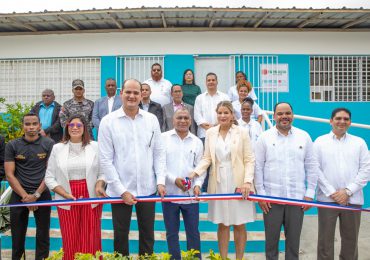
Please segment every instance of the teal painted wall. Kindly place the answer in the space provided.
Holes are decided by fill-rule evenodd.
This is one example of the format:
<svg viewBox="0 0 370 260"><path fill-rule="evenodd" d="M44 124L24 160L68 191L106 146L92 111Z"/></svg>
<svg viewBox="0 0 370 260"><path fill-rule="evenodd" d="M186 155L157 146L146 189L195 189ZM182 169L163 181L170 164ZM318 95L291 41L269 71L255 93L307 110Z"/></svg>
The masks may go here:
<svg viewBox="0 0 370 260"><path fill-rule="evenodd" d="M111 78L113 78L117 80L116 69L117 60L116 62L116 56L104 56L102 57L101 58L101 96L106 96L105 83L106 79Z"/></svg>
<svg viewBox="0 0 370 260"><path fill-rule="evenodd" d="M370 116L363 111L370 111L370 102L310 102L310 95L309 64L309 55L278 55L279 63L289 63L289 93L279 93L279 101L287 101L291 103L295 114L329 119L333 109L339 107L345 107L352 111L352 122L366 124L370 125ZM303 129L309 132L314 141L319 136L328 133L331 128L329 124L307 121L296 119L294 125ZM355 135L362 137L370 147L370 130L355 128L350 128L349 132Z"/></svg>
<svg viewBox="0 0 370 260"><path fill-rule="evenodd" d="M352 121L357 123L370 124L370 117L366 111L370 111L370 102L310 102L310 95L309 68L309 55L278 55L278 59L279 63L287 63L289 66L289 93L279 93L279 101L286 101L292 104L295 114L329 119L332 110L337 107L346 107L352 111ZM194 55L176 55L172 54L165 56L164 62L165 72L164 77L174 83L182 83L182 78L184 70L189 68L194 70ZM101 94L105 95L104 83L106 78L111 77L116 77L116 68L121 68L123 76L123 67L116 63L116 56L105 56L101 58L101 77L102 85ZM330 131L330 124L307 121L296 119L294 125L303 129L309 132L314 141L320 135L324 134ZM370 130L355 128L350 128L350 133L357 135L365 139L369 147L370 145ZM258 75L250 75L251 80L253 78L253 85L258 87ZM117 78L117 84L120 86L124 80Z"/></svg>
<svg viewBox="0 0 370 260"><path fill-rule="evenodd" d="M174 84L182 84L183 74L186 69L192 69L194 72L194 59L193 55L166 55L164 60L165 74L165 78Z"/></svg>

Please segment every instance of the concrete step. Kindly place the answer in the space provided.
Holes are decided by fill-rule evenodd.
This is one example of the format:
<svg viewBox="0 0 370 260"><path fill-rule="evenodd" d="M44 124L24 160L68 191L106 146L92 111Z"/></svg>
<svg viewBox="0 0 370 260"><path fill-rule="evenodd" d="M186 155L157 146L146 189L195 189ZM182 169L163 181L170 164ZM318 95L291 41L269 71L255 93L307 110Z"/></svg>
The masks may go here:
<svg viewBox="0 0 370 260"><path fill-rule="evenodd" d="M202 251L207 252L211 249L218 252L217 237L217 226L207 220L207 204L200 204L200 221L199 228L201 233ZM264 248L265 240L262 214L259 213L255 222L247 224L247 230L248 240L246 252L263 252ZM111 216L110 205L104 205L102 217L102 241L103 251L113 252L113 226ZM166 236L161 205L158 203L156 207L155 224L155 252L167 252ZM51 213L51 244L50 249L57 251L62 245L62 241L60 232L58 216L54 206ZM133 212L132 217L130 237L130 246L132 253L137 253L138 245L138 230L136 213ZM26 249L31 250L35 248L35 221L31 212L29 220L29 226L26 239ZM186 250L186 236L183 222L181 218L179 235L180 241L180 245L183 250ZM2 236L2 249L7 250L11 249L11 235L9 230ZM282 238L281 248L283 251L284 245L284 234L281 232L281 240ZM230 243L230 253L235 252L233 243ZM233 232L231 232L231 241L233 241Z"/></svg>

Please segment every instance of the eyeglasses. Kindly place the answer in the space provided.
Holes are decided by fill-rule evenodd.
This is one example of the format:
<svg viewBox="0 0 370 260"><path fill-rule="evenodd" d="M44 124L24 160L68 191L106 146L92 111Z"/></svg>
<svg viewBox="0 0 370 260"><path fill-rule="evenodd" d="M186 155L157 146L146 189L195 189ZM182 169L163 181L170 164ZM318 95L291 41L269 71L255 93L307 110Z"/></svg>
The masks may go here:
<svg viewBox="0 0 370 260"><path fill-rule="evenodd" d="M175 118L178 120L189 120L190 118L186 116L180 116Z"/></svg>
<svg viewBox="0 0 370 260"><path fill-rule="evenodd" d="M70 123L69 122L68 127L73 128L75 127L79 128L83 127L83 124L81 123Z"/></svg>

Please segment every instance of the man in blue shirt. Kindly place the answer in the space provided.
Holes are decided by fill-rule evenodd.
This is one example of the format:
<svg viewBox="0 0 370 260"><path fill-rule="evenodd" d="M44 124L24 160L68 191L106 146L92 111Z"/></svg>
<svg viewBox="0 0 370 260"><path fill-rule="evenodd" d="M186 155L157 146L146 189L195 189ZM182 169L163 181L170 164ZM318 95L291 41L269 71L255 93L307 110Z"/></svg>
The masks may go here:
<svg viewBox="0 0 370 260"><path fill-rule="evenodd" d="M30 111L38 115L40 119L41 125L40 135L43 136L49 137L55 141L55 143L60 142L63 136L63 131L61 127L60 122L59 114L61 107L61 105L55 101L54 91L50 89L45 89L42 93L42 101L38 102Z"/></svg>

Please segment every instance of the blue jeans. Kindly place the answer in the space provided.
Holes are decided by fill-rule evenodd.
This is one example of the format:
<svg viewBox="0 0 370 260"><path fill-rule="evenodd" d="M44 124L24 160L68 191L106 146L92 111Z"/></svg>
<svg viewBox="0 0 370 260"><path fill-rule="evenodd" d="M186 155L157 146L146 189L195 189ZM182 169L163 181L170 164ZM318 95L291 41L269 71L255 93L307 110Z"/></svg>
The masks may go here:
<svg viewBox="0 0 370 260"><path fill-rule="evenodd" d="M200 235L198 227L199 223L199 203L185 204L180 204L168 202L163 202L162 204L164 221L166 229L166 236L168 247L169 252L172 256L171 259L181 260L181 256L179 240L180 214L180 210L183 217L186 234L187 242L187 250L193 249L200 250ZM200 253L197 257L201 257Z"/></svg>

